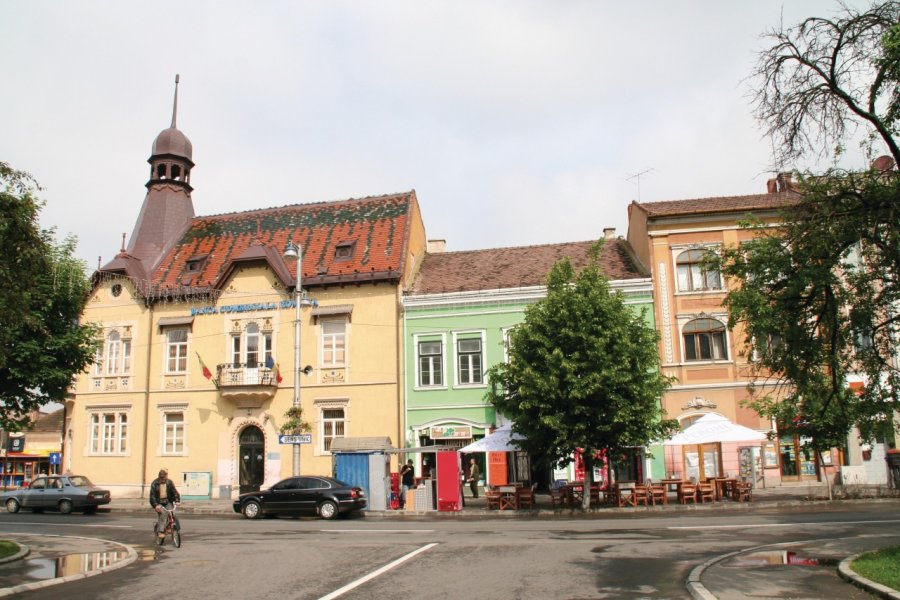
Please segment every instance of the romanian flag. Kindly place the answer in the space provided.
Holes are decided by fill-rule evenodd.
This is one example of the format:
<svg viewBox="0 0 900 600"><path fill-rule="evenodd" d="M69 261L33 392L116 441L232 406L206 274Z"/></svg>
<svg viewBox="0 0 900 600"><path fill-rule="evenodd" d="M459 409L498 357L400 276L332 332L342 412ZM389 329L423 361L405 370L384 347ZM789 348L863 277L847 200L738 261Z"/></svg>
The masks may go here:
<svg viewBox="0 0 900 600"><path fill-rule="evenodd" d="M212 375L210 370L204 362L198 352L197 354L198 358L202 371L203 376L207 379L211 379Z"/></svg>
<svg viewBox="0 0 900 600"><path fill-rule="evenodd" d="M276 363L274 368L275 374L275 378L277 383L281 383L283 379L280 372L280 367L278 363Z"/></svg>

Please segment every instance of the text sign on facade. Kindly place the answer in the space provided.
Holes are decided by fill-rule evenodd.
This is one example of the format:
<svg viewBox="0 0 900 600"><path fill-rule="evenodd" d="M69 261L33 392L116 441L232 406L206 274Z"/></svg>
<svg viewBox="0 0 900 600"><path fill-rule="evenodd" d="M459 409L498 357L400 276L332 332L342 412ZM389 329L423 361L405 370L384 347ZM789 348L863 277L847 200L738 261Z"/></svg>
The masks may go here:
<svg viewBox="0 0 900 600"><path fill-rule="evenodd" d="M308 444L312 443L312 434L301 434L297 435L279 435L279 444Z"/></svg>
<svg viewBox="0 0 900 600"><path fill-rule="evenodd" d="M472 437L471 426L433 426L431 429L431 439L468 439Z"/></svg>

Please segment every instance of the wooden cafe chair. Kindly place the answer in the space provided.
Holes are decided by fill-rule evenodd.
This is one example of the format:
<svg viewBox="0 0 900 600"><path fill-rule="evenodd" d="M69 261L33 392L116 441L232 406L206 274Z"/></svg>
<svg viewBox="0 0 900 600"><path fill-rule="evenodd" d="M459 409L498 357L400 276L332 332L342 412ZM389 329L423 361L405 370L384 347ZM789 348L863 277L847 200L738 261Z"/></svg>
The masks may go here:
<svg viewBox="0 0 900 600"><path fill-rule="evenodd" d="M708 482L701 482L697 484L697 499L700 503L713 502L715 501L716 495L715 482L706 481Z"/></svg>
<svg viewBox="0 0 900 600"><path fill-rule="evenodd" d="M662 484L654 484L652 481L648 480L647 485L650 503L654 505L658 504L667 504L667 495L668 497L666 486Z"/></svg>
<svg viewBox="0 0 900 600"><path fill-rule="evenodd" d="M679 503L684 504L691 502L696 503L697 488L695 483L686 481L681 485L678 498Z"/></svg>

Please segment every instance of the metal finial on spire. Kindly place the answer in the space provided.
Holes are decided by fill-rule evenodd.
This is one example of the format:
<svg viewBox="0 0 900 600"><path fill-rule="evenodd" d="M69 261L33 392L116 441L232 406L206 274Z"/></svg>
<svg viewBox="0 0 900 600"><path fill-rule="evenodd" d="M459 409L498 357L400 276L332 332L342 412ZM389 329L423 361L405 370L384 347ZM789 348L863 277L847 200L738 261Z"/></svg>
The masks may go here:
<svg viewBox="0 0 900 600"><path fill-rule="evenodd" d="M176 128L177 106L178 92L179 74L176 74L175 81L175 90L173 108L173 113L172 117L171 128Z"/></svg>
<svg viewBox="0 0 900 600"><path fill-rule="evenodd" d="M127 233L123 232L122 237L122 245L120 251L121 252L125 252L125 246L126 234Z"/></svg>

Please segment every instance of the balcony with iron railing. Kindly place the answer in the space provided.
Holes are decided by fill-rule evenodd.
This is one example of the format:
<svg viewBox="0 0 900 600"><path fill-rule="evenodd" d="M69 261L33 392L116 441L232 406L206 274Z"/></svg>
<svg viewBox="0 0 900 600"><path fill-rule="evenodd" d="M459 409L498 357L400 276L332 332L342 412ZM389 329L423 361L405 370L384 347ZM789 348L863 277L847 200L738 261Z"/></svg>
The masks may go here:
<svg viewBox="0 0 900 600"><path fill-rule="evenodd" d="M214 382L219 391L222 398L231 401L238 408L260 408L265 401L273 398L277 387L277 374L275 370L258 363L227 363L218 365Z"/></svg>

